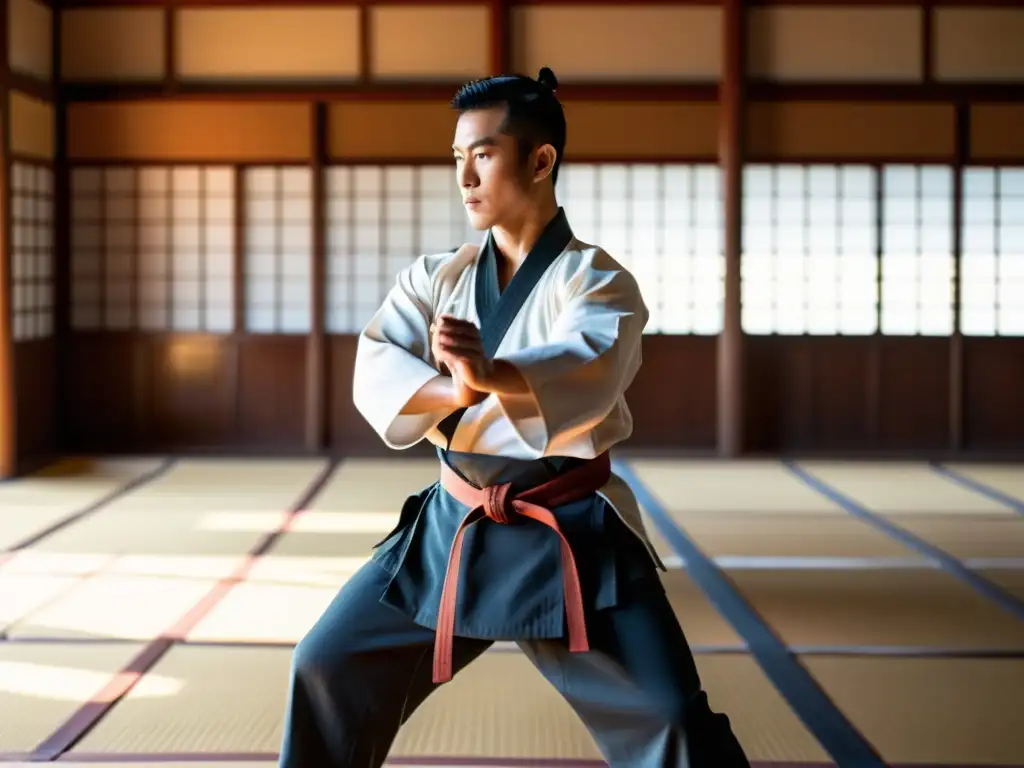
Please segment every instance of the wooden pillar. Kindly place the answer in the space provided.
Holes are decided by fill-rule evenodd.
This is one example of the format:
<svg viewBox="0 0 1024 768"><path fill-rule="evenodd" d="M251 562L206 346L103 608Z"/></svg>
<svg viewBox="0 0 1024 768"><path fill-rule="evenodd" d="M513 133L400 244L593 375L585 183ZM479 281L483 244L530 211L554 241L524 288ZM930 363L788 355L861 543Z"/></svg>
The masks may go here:
<svg viewBox="0 0 1024 768"><path fill-rule="evenodd" d="M327 405L328 375L325 322L326 304L326 222L325 177L327 162L327 104L318 102L312 105L312 135L311 142L312 202L311 329L307 339L306 396L306 445L308 452L317 453L326 445L328 409Z"/></svg>
<svg viewBox="0 0 1024 768"><path fill-rule="evenodd" d="M489 0L490 54L489 62L491 75L509 74L512 68L511 53L511 20L508 0ZM528 76L536 77L536 72L523 72Z"/></svg>
<svg viewBox="0 0 1024 768"><path fill-rule="evenodd" d="M54 336L56 364L55 403L55 435L57 452L72 452L74 439L72 426L71 395L74 385L71 373L71 251L70 171L67 155L67 108L60 86L61 60L62 19L60 10L54 9L52 17L52 74L55 124L53 173L54 181L53 216Z"/></svg>
<svg viewBox="0 0 1024 768"><path fill-rule="evenodd" d="M8 2L3 0L0 4L0 70L2 74L0 89L0 114L2 118L0 145L2 152L0 159L0 225L0 480L14 476L17 469L17 443L15 367L12 320L13 316L10 181L11 162L10 157L10 73L8 43Z"/></svg>
<svg viewBox="0 0 1024 768"><path fill-rule="evenodd" d="M949 450L955 452L962 450L964 446L963 430L964 420L964 353L961 326L961 275L963 232L963 171L969 159L970 147L970 107L966 104L957 104L955 129L956 143L953 167L952 253L953 257L953 332L950 338L949 401Z"/></svg>
<svg viewBox="0 0 1024 768"><path fill-rule="evenodd" d="M745 0L723 0L723 64L719 90L720 113L719 136L719 159L722 175L722 186L725 275L724 315L722 331L718 338L717 363L717 445L721 456L738 456L744 449L744 428L743 337L741 324L740 269L742 226L742 188L744 157Z"/></svg>

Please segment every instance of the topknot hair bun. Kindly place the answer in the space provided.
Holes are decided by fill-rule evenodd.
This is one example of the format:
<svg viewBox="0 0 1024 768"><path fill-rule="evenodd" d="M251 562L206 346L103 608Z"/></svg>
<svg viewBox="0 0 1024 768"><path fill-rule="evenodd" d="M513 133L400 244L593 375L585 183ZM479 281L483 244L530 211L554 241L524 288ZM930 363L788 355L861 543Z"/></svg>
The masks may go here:
<svg viewBox="0 0 1024 768"><path fill-rule="evenodd" d="M554 91L558 86L558 82L556 77L551 69L547 67L542 67L537 78L538 82Z"/></svg>

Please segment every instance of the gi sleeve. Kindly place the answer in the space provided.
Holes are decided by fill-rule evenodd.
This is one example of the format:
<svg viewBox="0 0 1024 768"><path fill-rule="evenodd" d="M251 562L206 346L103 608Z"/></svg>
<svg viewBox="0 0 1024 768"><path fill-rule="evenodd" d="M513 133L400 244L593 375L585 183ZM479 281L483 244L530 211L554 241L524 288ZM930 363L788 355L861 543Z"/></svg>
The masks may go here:
<svg viewBox="0 0 1024 768"><path fill-rule="evenodd" d="M429 335L429 328L433 314L433 281L427 258L421 256L414 264L399 273L395 284L358 338L353 384L353 400L357 409L389 448L402 450L414 446L453 409L420 414L401 414L402 410L423 385L440 374L432 362Z"/></svg>
<svg viewBox="0 0 1024 768"><path fill-rule="evenodd" d="M640 367L642 334L649 315L634 277L621 268L602 270L590 265L579 268L566 285L566 302L555 321L545 343L520 350L500 357L516 366L529 386L528 394L495 395L503 412L518 436L536 457L543 457L560 444L577 441L606 418L618 404Z"/></svg>

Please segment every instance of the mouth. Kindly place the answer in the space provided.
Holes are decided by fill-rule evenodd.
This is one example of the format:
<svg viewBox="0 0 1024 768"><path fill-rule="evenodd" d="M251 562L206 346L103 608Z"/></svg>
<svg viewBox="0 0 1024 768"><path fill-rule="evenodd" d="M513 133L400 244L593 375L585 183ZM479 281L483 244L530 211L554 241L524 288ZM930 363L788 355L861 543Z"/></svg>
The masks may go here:
<svg viewBox="0 0 1024 768"><path fill-rule="evenodd" d="M480 205L481 201L475 198L467 198L463 201L466 208L474 209Z"/></svg>

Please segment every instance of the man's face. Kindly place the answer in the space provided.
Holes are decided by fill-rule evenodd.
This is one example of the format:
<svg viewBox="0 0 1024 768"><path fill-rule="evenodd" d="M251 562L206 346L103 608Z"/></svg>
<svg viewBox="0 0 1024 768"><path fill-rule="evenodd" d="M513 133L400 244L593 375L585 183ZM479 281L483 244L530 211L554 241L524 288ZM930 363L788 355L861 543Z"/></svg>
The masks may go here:
<svg viewBox="0 0 1024 768"><path fill-rule="evenodd" d="M453 144L457 180L470 223L476 230L484 230L504 222L517 219L530 204L531 173L529 162L525 166L519 161L516 139L499 131L507 115L504 106L463 112L458 121Z"/></svg>

